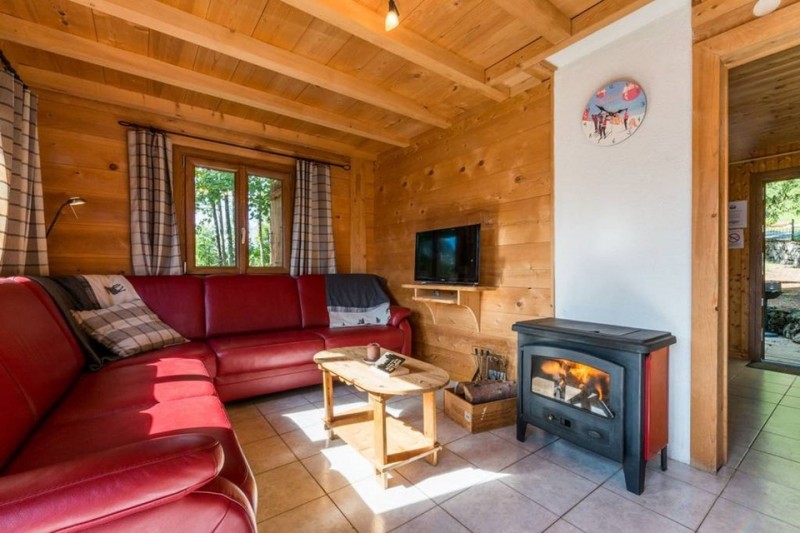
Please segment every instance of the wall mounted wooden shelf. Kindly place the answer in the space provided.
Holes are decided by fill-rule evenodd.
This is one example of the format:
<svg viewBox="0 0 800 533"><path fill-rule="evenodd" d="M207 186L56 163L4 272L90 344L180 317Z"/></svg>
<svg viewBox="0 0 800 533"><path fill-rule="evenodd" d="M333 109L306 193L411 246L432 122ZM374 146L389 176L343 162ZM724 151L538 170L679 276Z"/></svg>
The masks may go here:
<svg viewBox="0 0 800 533"><path fill-rule="evenodd" d="M476 330L480 332L481 302L481 292L488 290L494 290L494 287L444 284L439 285L431 284L403 284L402 287L414 290L413 300L425 304L431 313L435 325L437 321L437 312L440 305L455 305L464 307L468 309L475 323Z"/></svg>

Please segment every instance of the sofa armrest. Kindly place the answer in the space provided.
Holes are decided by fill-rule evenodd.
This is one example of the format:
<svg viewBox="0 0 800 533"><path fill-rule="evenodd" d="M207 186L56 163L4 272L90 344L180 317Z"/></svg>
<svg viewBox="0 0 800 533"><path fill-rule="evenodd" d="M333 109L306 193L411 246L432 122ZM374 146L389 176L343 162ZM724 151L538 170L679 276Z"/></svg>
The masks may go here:
<svg viewBox="0 0 800 533"><path fill-rule="evenodd" d="M176 500L202 486L218 476L223 460L222 446L211 437L197 434L187 434L154 439L99 452L73 460L0 477L0 531L44 531L81 529L99 525L130 514Z"/></svg>
<svg viewBox="0 0 800 533"><path fill-rule="evenodd" d="M400 306L394 305L390 305L390 317L388 323L389 326L399 327L401 323L409 318L411 314L411 310L407 308Z"/></svg>

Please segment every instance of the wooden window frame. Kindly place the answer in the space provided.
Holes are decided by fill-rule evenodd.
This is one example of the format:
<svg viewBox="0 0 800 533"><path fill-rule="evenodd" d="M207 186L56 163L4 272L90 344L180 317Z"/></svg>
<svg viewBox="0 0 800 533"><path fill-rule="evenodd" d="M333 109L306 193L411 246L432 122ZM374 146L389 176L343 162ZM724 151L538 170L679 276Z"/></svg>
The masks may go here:
<svg viewBox="0 0 800 533"><path fill-rule="evenodd" d="M281 165L274 162L233 156L209 151L180 147L176 147L174 152L176 212L178 219L179 232L182 237L182 252L186 274L268 274L289 273L291 245L291 230L293 206L294 178L292 165ZM247 265L249 233L243 245L238 232L236 236L237 248L237 264L232 267L198 267L195 262L194 169L199 166L233 172L235 175L234 196L237 229L247 231L247 180L250 175L261 176L280 180L282 184L283 203L282 230L284 241L282 263L280 267L255 267Z"/></svg>

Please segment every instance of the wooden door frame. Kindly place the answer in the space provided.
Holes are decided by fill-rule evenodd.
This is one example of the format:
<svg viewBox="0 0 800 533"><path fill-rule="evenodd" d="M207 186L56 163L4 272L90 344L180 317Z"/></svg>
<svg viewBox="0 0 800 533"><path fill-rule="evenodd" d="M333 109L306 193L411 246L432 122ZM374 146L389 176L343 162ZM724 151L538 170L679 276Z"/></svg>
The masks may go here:
<svg viewBox="0 0 800 533"><path fill-rule="evenodd" d="M800 44L800 4L794 4L693 45L693 138L692 275L691 410L690 456L692 466L714 472L727 461L727 401L728 301L727 235L728 169L728 134L727 71L732 68Z"/></svg>
<svg viewBox="0 0 800 533"><path fill-rule="evenodd" d="M764 305L762 300L764 292L764 262L763 255L765 243L764 234L764 188L767 183L792 179L797 179L800 174L800 166L751 174L749 188L750 209L749 226L749 265L750 279L748 284L749 294L748 354L751 361L759 361L763 359L764 353L764 348L762 326L764 322Z"/></svg>

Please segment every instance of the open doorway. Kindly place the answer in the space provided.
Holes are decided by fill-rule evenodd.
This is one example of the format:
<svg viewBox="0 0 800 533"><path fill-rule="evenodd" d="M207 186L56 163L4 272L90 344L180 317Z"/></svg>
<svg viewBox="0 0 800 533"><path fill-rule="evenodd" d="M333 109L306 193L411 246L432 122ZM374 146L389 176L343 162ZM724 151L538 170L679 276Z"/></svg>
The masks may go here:
<svg viewBox="0 0 800 533"><path fill-rule="evenodd" d="M800 168L789 168L776 171L752 175L750 196L753 206L750 247L751 276L750 281L751 307L749 353L751 361L758 361L779 367L785 365L800 368Z"/></svg>

